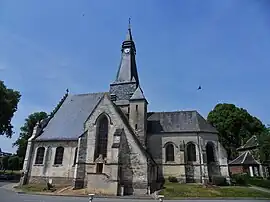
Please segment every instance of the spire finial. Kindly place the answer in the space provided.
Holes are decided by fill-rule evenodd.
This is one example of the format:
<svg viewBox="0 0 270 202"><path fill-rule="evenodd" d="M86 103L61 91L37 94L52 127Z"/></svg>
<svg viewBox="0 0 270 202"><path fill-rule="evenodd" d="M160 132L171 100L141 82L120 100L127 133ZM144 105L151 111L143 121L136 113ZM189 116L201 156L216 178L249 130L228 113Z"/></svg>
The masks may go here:
<svg viewBox="0 0 270 202"><path fill-rule="evenodd" d="M128 28L130 31L131 27L131 17L129 17L129 21Z"/></svg>
<svg viewBox="0 0 270 202"><path fill-rule="evenodd" d="M69 93L69 89L66 89L66 93L68 94Z"/></svg>

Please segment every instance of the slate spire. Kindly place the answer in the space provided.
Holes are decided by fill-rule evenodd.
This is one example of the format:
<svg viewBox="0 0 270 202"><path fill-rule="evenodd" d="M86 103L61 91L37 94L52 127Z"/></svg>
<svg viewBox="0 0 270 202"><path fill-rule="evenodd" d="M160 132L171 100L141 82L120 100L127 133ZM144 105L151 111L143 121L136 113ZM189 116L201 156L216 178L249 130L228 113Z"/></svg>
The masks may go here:
<svg viewBox="0 0 270 202"><path fill-rule="evenodd" d="M121 52L121 59L116 78L114 82L115 83L124 83L135 82L137 85L138 87L139 83L138 73L137 70L135 57L136 53L136 50L135 43L134 43L131 30L130 19L129 20L129 25L126 37L122 44Z"/></svg>

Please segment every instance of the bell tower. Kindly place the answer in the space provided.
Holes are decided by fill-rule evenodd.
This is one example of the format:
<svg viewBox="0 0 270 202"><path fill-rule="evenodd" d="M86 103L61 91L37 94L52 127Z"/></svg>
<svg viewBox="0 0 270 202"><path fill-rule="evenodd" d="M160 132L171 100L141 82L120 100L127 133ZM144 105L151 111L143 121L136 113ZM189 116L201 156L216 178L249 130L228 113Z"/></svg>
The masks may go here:
<svg viewBox="0 0 270 202"><path fill-rule="evenodd" d="M129 100L139 85L139 81L137 69L135 55L136 57L136 50L135 43L134 43L131 31L130 18L129 20L129 25L127 34L125 39L122 44L121 53L121 59L117 74L114 82L110 84L110 92L112 101L113 101L118 105L127 105Z"/></svg>

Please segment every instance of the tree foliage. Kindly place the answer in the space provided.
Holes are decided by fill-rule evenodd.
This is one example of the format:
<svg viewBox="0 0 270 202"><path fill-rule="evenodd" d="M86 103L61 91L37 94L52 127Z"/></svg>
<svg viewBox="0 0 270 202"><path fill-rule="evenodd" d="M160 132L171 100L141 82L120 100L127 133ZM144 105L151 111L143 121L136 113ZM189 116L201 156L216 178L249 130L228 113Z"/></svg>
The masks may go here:
<svg viewBox="0 0 270 202"><path fill-rule="evenodd" d="M264 132L259 135L257 139L258 139L258 142L260 146L259 149L260 159L262 163L266 163L270 164L270 128L266 128Z"/></svg>
<svg viewBox="0 0 270 202"><path fill-rule="evenodd" d="M217 104L213 110L208 114L207 121L213 125L217 129L219 133L219 137L221 142L227 151L228 155L228 159L233 160L237 155L236 149L249 139L253 134L258 136L265 132L266 128L259 119L249 114L245 109L237 107L233 104L222 103L224 104Z"/></svg>
<svg viewBox="0 0 270 202"><path fill-rule="evenodd" d="M4 170L7 170L8 168L8 164L9 156L6 156L2 157L2 165Z"/></svg>
<svg viewBox="0 0 270 202"><path fill-rule="evenodd" d="M22 167L21 162L21 158L16 155L12 155L14 156L5 156L0 158L0 169L7 170L12 170L12 171L16 170L20 170Z"/></svg>
<svg viewBox="0 0 270 202"><path fill-rule="evenodd" d="M43 119L47 118L47 113L45 112L38 112L31 114L25 119L25 123L20 129L20 134L18 139L13 144L13 146L18 146L17 153L18 156L23 158L24 159L26 151L27 146L27 142L28 140L31 136L34 128L37 122L41 121Z"/></svg>
<svg viewBox="0 0 270 202"><path fill-rule="evenodd" d="M0 81L0 135L6 135L7 137L11 137L13 133L13 127L11 123L11 120L17 110L17 107L21 96L19 92L12 89L8 89L5 85L3 81Z"/></svg>
<svg viewBox="0 0 270 202"><path fill-rule="evenodd" d="M13 171L14 170L19 170L20 168L19 161L20 161L18 156L14 155L14 156L9 157L8 162L8 169Z"/></svg>

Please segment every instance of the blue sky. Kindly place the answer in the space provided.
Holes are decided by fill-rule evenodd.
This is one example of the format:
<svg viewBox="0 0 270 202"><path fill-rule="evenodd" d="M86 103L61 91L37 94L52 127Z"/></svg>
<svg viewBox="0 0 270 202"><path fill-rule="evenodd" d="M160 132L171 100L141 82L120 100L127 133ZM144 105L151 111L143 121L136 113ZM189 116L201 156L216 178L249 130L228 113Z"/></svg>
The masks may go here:
<svg viewBox="0 0 270 202"><path fill-rule="evenodd" d="M149 103L149 110L154 111L167 111L196 109L205 116L219 102L233 103L248 110L251 114L260 118L265 124L270 123L269 105L270 101L269 85L270 63L270 3L266 0L229 0L223 1L209 0L203 1L197 0L129 0L45 0L0 0L0 78L9 87L19 90L22 95L18 110L14 116L13 123L16 132L11 140L0 136L0 148L6 151L15 152L16 148L12 148L12 144L17 137L20 126L24 124L24 120L31 112L42 111L50 112L60 100L68 87L72 94L107 91L116 74L120 59L120 48L128 27L128 18L132 17L132 30L137 50L137 63L141 84ZM200 91L196 90L200 84L204 88Z"/></svg>

